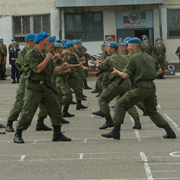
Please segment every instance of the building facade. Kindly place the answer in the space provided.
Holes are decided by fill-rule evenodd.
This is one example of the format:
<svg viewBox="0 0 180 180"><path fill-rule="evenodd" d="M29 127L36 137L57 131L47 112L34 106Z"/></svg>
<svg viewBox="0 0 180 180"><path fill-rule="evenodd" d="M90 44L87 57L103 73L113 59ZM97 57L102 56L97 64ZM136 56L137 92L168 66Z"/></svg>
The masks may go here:
<svg viewBox="0 0 180 180"><path fill-rule="evenodd" d="M3 38L6 45L10 44L10 39L14 36L22 48L24 45L24 38L27 33L38 33L45 30L50 36L55 34L57 38L64 39L81 39L88 50L88 53L92 54L96 54L100 53L100 45L107 36L111 36L115 38L116 42L119 37L140 37L144 34L148 35L151 42L154 43L155 38L162 36L165 45L167 49L167 61L170 63L180 63L175 53L176 49L180 45L179 41L180 37L180 0L122 0L54 0L34 0L28 1L21 0L17 1L5 0L0 0L0 38Z"/></svg>

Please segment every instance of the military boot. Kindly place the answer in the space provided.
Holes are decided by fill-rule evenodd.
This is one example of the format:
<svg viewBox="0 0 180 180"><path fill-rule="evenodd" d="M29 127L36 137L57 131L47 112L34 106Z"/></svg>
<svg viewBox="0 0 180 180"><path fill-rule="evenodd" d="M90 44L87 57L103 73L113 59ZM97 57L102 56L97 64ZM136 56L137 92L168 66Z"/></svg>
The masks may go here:
<svg viewBox="0 0 180 180"><path fill-rule="evenodd" d="M105 117L101 110L94 112L91 113L98 116Z"/></svg>
<svg viewBox="0 0 180 180"><path fill-rule="evenodd" d="M72 100L71 103L72 104L78 104Z"/></svg>
<svg viewBox="0 0 180 180"><path fill-rule="evenodd" d="M70 107L64 107L63 110L63 117L71 117L75 116L75 115L68 112L68 108Z"/></svg>
<svg viewBox="0 0 180 180"><path fill-rule="evenodd" d="M175 133L171 128L169 124L166 125L162 127L165 129L165 130L167 134L164 135L163 138L168 138L175 139L176 138L176 134Z"/></svg>
<svg viewBox="0 0 180 180"><path fill-rule="evenodd" d="M141 129L141 124L139 118L140 117L136 117L135 119L134 117L134 124L133 129Z"/></svg>
<svg viewBox="0 0 180 180"><path fill-rule="evenodd" d="M68 124L70 122L62 118L61 123L66 124Z"/></svg>
<svg viewBox="0 0 180 180"><path fill-rule="evenodd" d="M14 132L13 123L14 122L9 120L8 119L7 124L5 128L6 132Z"/></svg>
<svg viewBox="0 0 180 180"><path fill-rule="evenodd" d="M101 129L105 129L109 127L113 127L114 126L112 118L110 114L106 116L105 115L106 121L101 127L98 128Z"/></svg>
<svg viewBox="0 0 180 180"><path fill-rule="evenodd" d="M24 143L24 140L22 138L22 130L16 129L15 135L14 138L14 143Z"/></svg>
<svg viewBox="0 0 180 180"><path fill-rule="evenodd" d="M87 85L87 82L85 82L84 85L84 89L93 89L91 88Z"/></svg>
<svg viewBox="0 0 180 180"><path fill-rule="evenodd" d="M101 95L102 91L100 91L99 94L96 95L96 97L99 97Z"/></svg>
<svg viewBox="0 0 180 180"><path fill-rule="evenodd" d="M10 84L12 84L16 83L15 79L12 80L14 81Z"/></svg>
<svg viewBox="0 0 180 180"><path fill-rule="evenodd" d="M110 132L106 134L101 134L102 137L110 138L114 138L115 139L120 140L120 126L121 128L120 124L118 125L114 125L114 126L111 132Z"/></svg>
<svg viewBox="0 0 180 180"><path fill-rule="evenodd" d="M82 105L81 101L79 99L77 102L76 110L85 109L89 107Z"/></svg>
<svg viewBox="0 0 180 180"><path fill-rule="evenodd" d="M66 137L66 136L62 134L61 130L61 126L56 125L54 126L53 127L53 136L52 141L71 141L71 139Z"/></svg>
<svg viewBox="0 0 180 180"><path fill-rule="evenodd" d="M37 124L35 130L38 131L42 131L40 130L45 131L50 131L53 129L51 128L50 128L44 124L44 118L39 116L37 122Z"/></svg>
<svg viewBox="0 0 180 180"><path fill-rule="evenodd" d="M90 92L92 93L99 93L99 89L97 84L96 82L95 88L96 89Z"/></svg>

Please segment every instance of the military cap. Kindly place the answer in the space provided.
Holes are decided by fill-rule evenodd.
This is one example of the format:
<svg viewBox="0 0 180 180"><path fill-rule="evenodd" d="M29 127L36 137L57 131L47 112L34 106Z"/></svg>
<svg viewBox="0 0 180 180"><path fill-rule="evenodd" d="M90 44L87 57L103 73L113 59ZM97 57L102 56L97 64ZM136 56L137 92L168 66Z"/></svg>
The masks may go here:
<svg viewBox="0 0 180 180"><path fill-rule="evenodd" d="M53 37L48 37L49 42L55 41L55 36L51 36Z"/></svg>
<svg viewBox="0 0 180 180"><path fill-rule="evenodd" d="M55 48L63 48L63 45L59 43L55 43Z"/></svg>
<svg viewBox="0 0 180 180"><path fill-rule="evenodd" d="M123 46L123 43L119 43L119 46Z"/></svg>
<svg viewBox="0 0 180 180"><path fill-rule="evenodd" d="M107 37L105 40L105 41L112 40L114 41L115 40L111 37Z"/></svg>
<svg viewBox="0 0 180 180"><path fill-rule="evenodd" d="M144 40L148 39L148 37L145 37Z"/></svg>
<svg viewBox="0 0 180 180"><path fill-rule="evenodd" d="M34 43L37 43L42 40L48 37L48 36L46 32L42 32L38 34L37 34L34 39Z"/></svg>
<svg viewBox="0 0 180 180"><path fill-rule="evenodd" d="M123 40L122 36L121 38L120 36L119 40Z"/></svg>
<svg viewBox="0 0 180 180"><path fill-rule="evenodd" d="M129 41L128 39L128 43L141 43L141 40L139 38L135 37L133 39L132 37Z"/></svg>
<svg viewBox="0 0 180 180"><path fill-rule="evenodd" d="M142 35L142 38L148 36L146 35Z"/></svg>
<svg viewBox="0 0 180 180"><path fill-rule="evenodd" d="M104 42L99 46L105 46L105 42Z"/></svg>
<svg viewBox="0 0 180 180"><path fill-rule="evenodd" d="M1 37L0 40L3 40Z"/></svg>
<svg viewBox="0 0 180 180"><path fill-rule="evenodd" d="M11 41L14 41L15 39L16 38L12 38Z"/></svg>
<svg viewBox="0 0 180 180"><path fill-rule="evenodd" d="M127 41L132 38L130 37L126 37L124 40L125 43Z"/></svg>
<svg viewBox="0 0 180 180"><path fill-rule="evenodd" d="M74 44L81 44L81 41L80 40L76 40L75 42L74 40Z"/></svg>
<svg viewBox="0 0 180 180"><path fill-rule="evenodd" d="M162 37L159 37L158 40L162 40Z"/></svg>
<svg viewBox="0 0 180 180"><path fill-rule="evenodd" d="M34 34L30 34L32 33L28 34L25 36L25 40L32 41L34 41L34 39L36 35ZM11 40L12 40L12 39L11 38Z"/></svg>
<svg viewBox="0 0 180 180"><path fill-rule="evenodd" d="M70 47L73 46L73 42L72 41L68 41L64 46L64 48Z"/></svg>
<svg viewBox="0 0 180 180"><path fill-rule="evenodd" d="M14 41L10 44L18 44L16 43L18 42Z"/></svg>
<svg viewBox="0 0 180 180"><path fill-rule="evenodd" d="M70 40L68 39L63 40L66 42L67 42Z"/></svg>
<svg viewBox="0 0 180 180"><path fill-rule="evenodd" d="M110 41L107 45L107 46L112 47L119 47L119 44L113 41L111 43Z"/></svg>
<svg viewBox="0 0 180 180"><path fill-rule="evenodd" d="M158 37L155 41L156 43L158 41Z"/></svg>
<svg viewBox="0 0 180 180"><path fill-rule="evenodd" d="M122 43L123 45L124 46L128 46L128 42L127 41Z"/></svg>
<svg viewBox="0 0 180 180"><path fill-rule="evenodd" d="M60 43L61 41L61 39L58 39L54 42L56 43Z"/></svg>
<svg viewBox="0 0 180 180"><path fill-rule="evenodd" d="M55 35L51 36L55 39L57 37Z"/></svg>

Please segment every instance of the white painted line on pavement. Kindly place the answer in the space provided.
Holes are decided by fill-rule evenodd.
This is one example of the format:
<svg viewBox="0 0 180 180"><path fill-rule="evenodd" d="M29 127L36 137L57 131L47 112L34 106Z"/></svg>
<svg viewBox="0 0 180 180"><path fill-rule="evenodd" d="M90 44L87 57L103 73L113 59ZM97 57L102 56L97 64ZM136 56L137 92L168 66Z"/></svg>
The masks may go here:
<svg viewBox="0 0 180 180"><path fill-rule="evenodd" d="M85 153L80 153L80 155L79 159L81 159L82 161L84 154Z"/></svg>
<svg viewBox="0 0 180 180"><path fill-rule="evenodd" d="M172 123L177 130L180 131L180 129L178 125L168 116L167 115L165 112L164 114L168 120Z"/></svg>
<svg viewBox="0 0 180 180"><path fill-rule="evenodd" d="M141 142L141 137L138 131L139 130L135 130L135 134L139 142L140 140ZM134 119L129 115L131 122L134 123Z"/></svg>
<svg viewBox="0 0 180 180"><path fill-rule="evenodd" d="M31 144L36 144L38 140L36 140Z"/></svg>
<svg viewBox="0 0 180 180"><path fill-rule="evenodd" d="M93 114L92 116L91 114L91 118L94 118Z"/></svg>
<svg viewBox="0 0 180 180"><path fill-rule="evenodd" d="M85 138L83 142L86 143L87 142L87 138Z"/></svg>
<svg viewBox="0 0 180 180"><path fill-rule="evenodd" d="M20 159L20 161L24 161L25 157L26 157L26 155L22 155Z"/></svg>
<svg viewBox="0 0 180 180"><path fill-rule="evenodd" d="M161 109L161 107L158 103L157 107L160 109Z"/></svg>
<svg viewBox="0 0 180 180"><path fill-rule="evenodd" d="M169 154L170 156L179 157L180 157L180 151L176 151L178 152L173 152Z"/></svg>
<svg viewBox="0 0 180 180"><path fill-rule="evenodd" d="M144 167L146 172L147 180L153 180L152 174L149 166L148 161L144 152L140 152L141 159L142 159L144 163Z"/></svg>

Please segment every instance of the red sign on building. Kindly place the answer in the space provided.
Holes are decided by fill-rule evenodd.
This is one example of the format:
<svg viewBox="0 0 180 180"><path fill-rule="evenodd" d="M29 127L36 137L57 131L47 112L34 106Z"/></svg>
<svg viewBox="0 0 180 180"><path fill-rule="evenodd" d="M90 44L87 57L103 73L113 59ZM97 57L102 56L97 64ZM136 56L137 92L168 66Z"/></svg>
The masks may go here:
<svg viewBox="0 0 180 180"><path fill-rule="evenodd" d="M115 41L115 37L117 36L113 35L105 35L105 39L109 37L112 37Z"/></svg>

